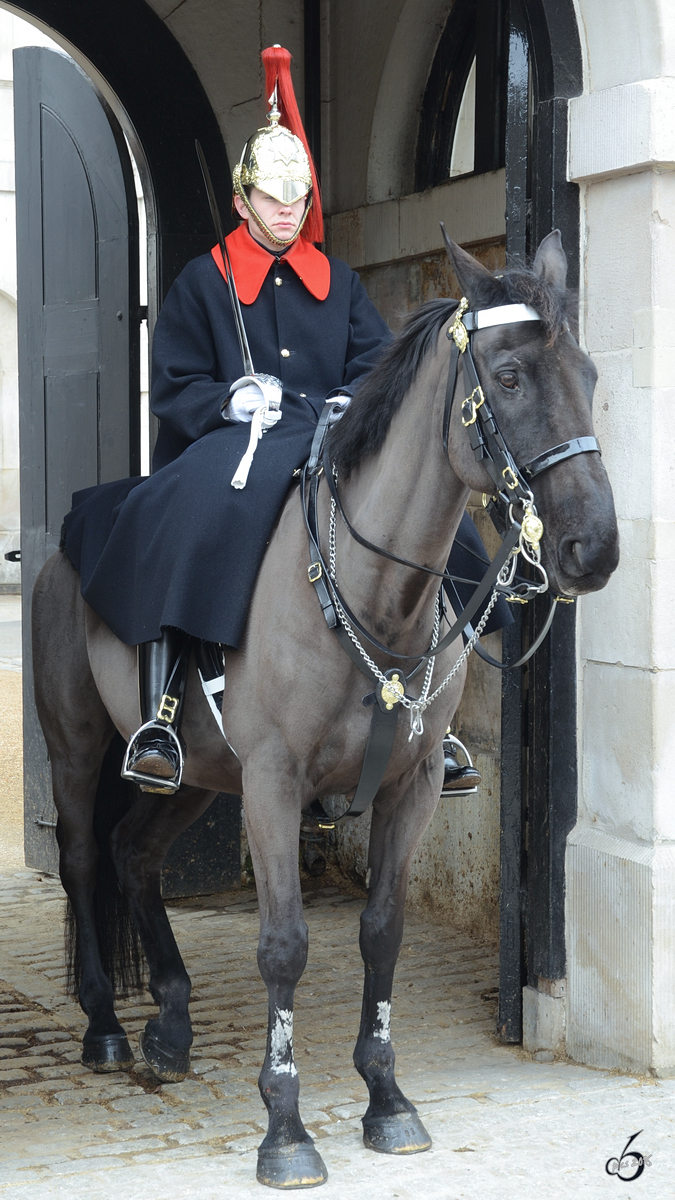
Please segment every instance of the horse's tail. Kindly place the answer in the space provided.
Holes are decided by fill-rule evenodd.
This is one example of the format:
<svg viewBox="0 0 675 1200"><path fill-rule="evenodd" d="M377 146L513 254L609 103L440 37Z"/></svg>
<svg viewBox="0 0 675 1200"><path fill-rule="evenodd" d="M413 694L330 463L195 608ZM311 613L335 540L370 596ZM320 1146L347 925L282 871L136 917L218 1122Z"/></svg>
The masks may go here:
<svg viewBox="0 0 675 1200"><path fill-rule="evenodd" d="M135 786L120 776L126 746L122 737L116 733L103 759L98 782L94 810L94 833L99 852L94 900L95 924L103 970L110 980L115 996L122 997L143 988L143 959L139 938L127 901L120 886L110 848L110 837L113 830L135 801ZM82 967L76 931L75 916L70 900L67 904L65 933L68 992L77 998L82 978Z"/></svg>

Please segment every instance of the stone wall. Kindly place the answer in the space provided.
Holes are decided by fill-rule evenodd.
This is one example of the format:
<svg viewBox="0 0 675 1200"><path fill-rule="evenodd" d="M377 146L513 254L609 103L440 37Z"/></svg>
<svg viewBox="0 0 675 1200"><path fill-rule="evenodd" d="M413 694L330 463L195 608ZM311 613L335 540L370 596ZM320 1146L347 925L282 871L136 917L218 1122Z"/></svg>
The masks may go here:
<svg viewBox="0 0 675 1200"><path fill-rule="evenodd" d="M675 976L675 811L672 798L675 773L675 645L672 596L675 577L675 524L673 520L675 420L675 128L673 124L675 57L675 10L668 0L619 0L609 40L605 35L606 7L597 0L581 0L587 70L584 94L570 103L569 175L582 187L582 337L600 372L594 410L604 459L614 489L622 546L621 565L607 588L579 604L579 730L581 770L578 824L569 837L567 921L569 972L567 1052L583 1062L668 1075L675 1073L675 1026L671 1017Z"/></svg>

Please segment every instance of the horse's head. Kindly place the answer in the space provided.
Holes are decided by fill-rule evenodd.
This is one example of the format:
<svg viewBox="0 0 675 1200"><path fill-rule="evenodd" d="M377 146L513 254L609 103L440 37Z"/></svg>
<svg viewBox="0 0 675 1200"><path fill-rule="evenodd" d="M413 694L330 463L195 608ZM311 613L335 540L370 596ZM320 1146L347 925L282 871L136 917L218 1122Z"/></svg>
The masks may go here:
<svg viewBox="0 0 675 1200"><path fill-rule="evenodd" d="M472 349L479 379L510 452L519 467L566 441L592 435L592 397L597 377L596 369L571 332L570 295L566 288L567 265L558 230L543 239L531 269L516 268L495 276L454 242L447 245L458 279L472 311L523 302L537 311L541 319L479 329L472 335ZM530 484L543 523L542 560L554 590L574 596L602 588L618 564L618 532L611 489L599 452L593 451L567 458L539 474ZM495 489L485 468L476 462L459 412L467 388L460 369L450 425L449 454L454 471L468 487L490 493Z"/></svg>

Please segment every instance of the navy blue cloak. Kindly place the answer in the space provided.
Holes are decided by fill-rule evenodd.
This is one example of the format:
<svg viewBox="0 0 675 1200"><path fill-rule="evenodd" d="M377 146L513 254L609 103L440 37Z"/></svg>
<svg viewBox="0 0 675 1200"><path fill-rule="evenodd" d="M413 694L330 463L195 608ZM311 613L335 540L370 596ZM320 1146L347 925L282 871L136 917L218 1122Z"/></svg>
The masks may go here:
<svg viewBox="0 0 675 1200"><path fill-rule="evenodd" d="M226 285L210 253L190 262L173 285L162 308L154 333L151 409L161 419L151 477L116 481L76 493L71 512L65 517L65 552L80 575L82 596L121 640L131 645L159 638L164 627L178 627L197 637L239 648L258 569L297 468L306 461L324 400L337 392L352 394L360 379L371 370L392 335L355 274L343 261L330 258L330 290L325 300L316 300L290 266L270 256L270 269L254 302L242 307L255 370L277 376L283 383L282 418L259 442L244 490L231 488L231 480L249 442L250 425L222 420L221 409L232 382L244 373ZM464 517L459 537L474 553L455 547L451 561L455 573L479 580L482 572L476 561L486 554L472 521ZM488 632L511 620L502 600L490 618ZM460 591L465 604L472 589Z"/></svg>

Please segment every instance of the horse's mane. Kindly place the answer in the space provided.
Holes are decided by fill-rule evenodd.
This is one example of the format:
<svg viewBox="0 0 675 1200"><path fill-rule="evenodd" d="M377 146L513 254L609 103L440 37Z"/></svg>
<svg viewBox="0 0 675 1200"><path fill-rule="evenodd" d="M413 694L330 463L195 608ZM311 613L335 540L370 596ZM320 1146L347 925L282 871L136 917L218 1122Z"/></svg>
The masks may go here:
<svg viewBox="0 0 675 1200"><path fill-rule="evenodd" d="M329 446L331 459L346 476L360 461L382 448L392 420L415 379L424 359L435 345L441 328L457 308L458 301L451 299L436 299L425 304L407 318L399 334L387 348L376 366L366 377L345 414L331 432ZM525 303L536 309L540 316L549 344L555 342L565 326L573 321L573 294L553 288L531 269L520 267L504 270L499 276L483 276L473 293L471 307L477 309L512 303Z"/></svg>

